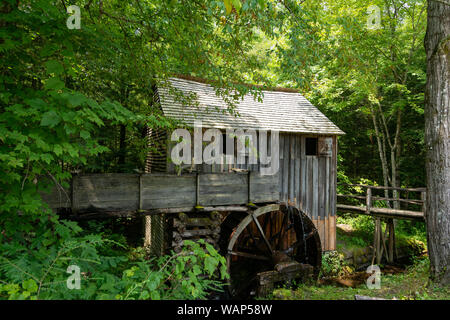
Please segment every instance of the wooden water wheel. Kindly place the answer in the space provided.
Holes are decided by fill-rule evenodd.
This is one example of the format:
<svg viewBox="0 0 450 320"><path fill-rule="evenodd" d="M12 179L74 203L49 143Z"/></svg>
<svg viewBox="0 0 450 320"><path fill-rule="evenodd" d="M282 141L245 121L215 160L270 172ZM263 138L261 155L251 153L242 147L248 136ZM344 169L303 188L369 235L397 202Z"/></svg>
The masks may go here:
<svg viewBox="0 0 450 320"><path fill-rule="evenodd" d="M271 204L259 208L255 208L243 213L232 213L228 215L222 224L221 238L219 242L222 253L226 257L228 270L230 277L228 285L229 291L233 297L248 298L258 290L258 286L261 286L268 281L270 287L275 282L296 278L306 270L310 270L309 277L316 278L321 267L321 245L319 235L312 221L302 212L295 207L282 204Z"/></svg>

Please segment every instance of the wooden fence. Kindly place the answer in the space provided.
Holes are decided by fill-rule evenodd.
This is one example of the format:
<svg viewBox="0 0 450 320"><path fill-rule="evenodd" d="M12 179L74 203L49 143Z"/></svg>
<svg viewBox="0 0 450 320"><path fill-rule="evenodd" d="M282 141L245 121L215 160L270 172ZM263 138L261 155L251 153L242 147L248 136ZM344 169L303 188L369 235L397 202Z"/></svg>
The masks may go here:
<svg viewBox="0 0 450 320"><path fill-rule="evenodd" d="M365 189L365 195L357 194L337 194L338 200L337 209L343 212L350 212L372 216L375 218L375 227L373 249L373 258L379 265L384 254L388 262L393 262L396 254L395 235L395 228L394 219L424 220L425 210L426 188L399 188L393 187L346 184L341 186ZM397 197L381 196L376 196L373 192L382 192L391 191ZM358 204L347 204L339 203L339 199L344 199L360 203ZM386 221L385 232L382 227L381 218ZM409 210L408 205L412 205L419 209L416 210ZM411 194L418 194L417 199L408 197ZM406 193L406 198L401 198L401 193ZM394 204L395 209L390 207Z"/></svg>
<svg viewBox="0 0 450 320"><path fill-rule="evenodd" d="M365 190L365 195L357 194L337 194L338 200L337 208L342 211L348 211L363 214L388 218L419 220L424 220L426 188L403 188L379 186L374 186L351 184L341 184L342 186L351 187L357 187ZM385 190L397 192L398 197L394 197L378 196L374 195L374 191L385 191ZM419 210L408 210L408 207L404 208L401 208L401 204L405 204L414 205L420 208ZM346 199L359 200L357 204L343 204L341 199ZM411 194L418 194L420 198L417 199L408 197ZM401 192L408 194L407 198L401 198ZM389 204L396 204L397 209L391 208ZM376 201L384 206L377 206Z"/></svg>

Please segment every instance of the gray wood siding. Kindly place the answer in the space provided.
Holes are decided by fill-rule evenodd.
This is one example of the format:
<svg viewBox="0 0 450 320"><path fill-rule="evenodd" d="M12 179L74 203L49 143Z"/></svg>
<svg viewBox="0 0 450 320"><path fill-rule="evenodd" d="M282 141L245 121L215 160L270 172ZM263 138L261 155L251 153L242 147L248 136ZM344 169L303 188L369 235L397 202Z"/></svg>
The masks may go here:
<svg viewBox="0 0 450 320"><path fill-rule="evenodd" d="M336 176L337 154L337 141L336 136L332 138L333 143L331 152L329 156L307 156L305 152L305 140L306 136L302 135L285 133L280 135L280 166L278 187L280 192L280 200L296 206L304 211L311 219L317 227L321 240L323 250L335 250L336 246L335 220L336 206Z"/></svg>
<svg viewBox="0 0 450 320"><path fill-rule="evenodd" d="M305 156L305 136L294 134L280 134L280 177L279 184L280 196L282 201L288 201L294 205L302 209L313 219L319 219L323 220L327 217L335 215L335 204L336 156L335 147L336 139L333 139L333 153L331 157L317 156Z"/></svg>
<svg viewBox="0 0 450 320"><path fill-rule="evenodd" d="M279 164L278 187L280 194L280 200L285 201L290 203L305 211L310 218L316 220L323 220L331 216L335 216L336 208L336 189L337 141L336 137L331 138L333 142L331 156L307 156L305 152L305 135L286 133L280 133L279 140L280 151L279 152L280 160ZM207 164L192 166L196 172L205 173L217 173L230 172L233 168L260 172L260 166L259 159L257 165L249 165L247 156L246 163L239 165L235 164L231 165L225 164L205 165ZM175 173L175 169L173 165L169 165L168 170L171 173ZM183 166L186 171L191 166ZM307 136L310 137L320 137L318 136ZM173 144L169 147L170 151Z"/></svg>
<svg viewBox="0 0 450 320"><path fill-rule="evenodd" d="M71 208L73 212L126 211L145 210L171 208L186 208L198 205L203 206L228 205L245 205L251 202L255 203L276 202L279 198L279 193L277 189L278 181L278 176L262 176L256 172L242 173L194 174L188 174L180 176L171 174L91 174L74 176L71 182L71 186L73 190L73 200L62 198L58 189L54 188L50 194L45 194L45 198L50 207L54 209L61 208Z"/></svg>
<svg viewBox="0 0 450 320"><path fill-rule="evenodd" d="M249 156L247 154L245 157L245 163L237 164L237 145L235 140L234 142L234 160L233 164L226 164L224 158L223 164L196 164L198 165L182 164L181 166L183 175L185 173L199 172L197 173L221 173L232 172L236 169L241 170L245 170L259 172L262 165L259 158L257 157L257 164L250 164ZM177 173L176 167L170 159L171 152L177 143L170 141L170 134L165 134L168 138L167 159L167 173ZM270 151L271 136L270 138L270 131L267 135L267 147ZM255 148L259 151L259 138L258 133L256 135ZM191 156L194 157L194 144L192 141L191 148ZM203 149L209 142L203 142ZM193 133L191 131L191 137L193 142L194 137ZM221 130L222 134L226 132L225 130ZM222 148L222 141L221 144L221 151L223 151ZM206 129L203 129L203 133L204 133ZM289 150L286 151L289 153Z"/></svg>

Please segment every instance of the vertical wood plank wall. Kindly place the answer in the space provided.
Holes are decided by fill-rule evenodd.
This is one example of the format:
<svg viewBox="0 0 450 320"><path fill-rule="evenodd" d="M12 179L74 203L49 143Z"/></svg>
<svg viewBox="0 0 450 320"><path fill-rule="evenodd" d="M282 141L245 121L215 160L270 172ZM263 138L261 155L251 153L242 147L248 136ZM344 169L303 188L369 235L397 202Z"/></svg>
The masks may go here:
<svg viewBox="0 0 450 320"><path fill-rule="evenodd" d="M323 251L336 250L336 234L335 230L336 226L336 180L337 138L333 137L332 155L328 157L322 156L306 156L305 149L305 140L306 136L295 134L280 134L280 196L282 201L287 201L301 209L310 217L318 229L322 245Z"/></svg>

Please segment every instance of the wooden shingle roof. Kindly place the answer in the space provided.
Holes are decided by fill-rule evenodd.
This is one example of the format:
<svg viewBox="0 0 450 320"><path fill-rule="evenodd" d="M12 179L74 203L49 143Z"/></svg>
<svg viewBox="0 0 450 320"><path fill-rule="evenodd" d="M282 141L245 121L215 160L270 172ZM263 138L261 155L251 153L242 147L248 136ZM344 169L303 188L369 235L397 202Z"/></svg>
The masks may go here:
<svg viewBox="0 0 450 320"><path fill-rule="evenodd" d="M228 106L222 98L216 95L214 87L210 84L189 80L170 77L169 81L172 87L186 96L196 94L196 106L185 106L175 98L173 92L167 87L158 87L158 93L162 109L166 116L183 121L189 125L193 125L194 120L201 120L203 127L225 129L229 128L254 129L276 130L282 132L287 132L311 134L338 135L345 133L341 130L322 113L299 93L280 91L263 91L263 102L256 101L251 94L247 94L236 104L236 110L239 116L235 116L227 111Z"/></svg>

